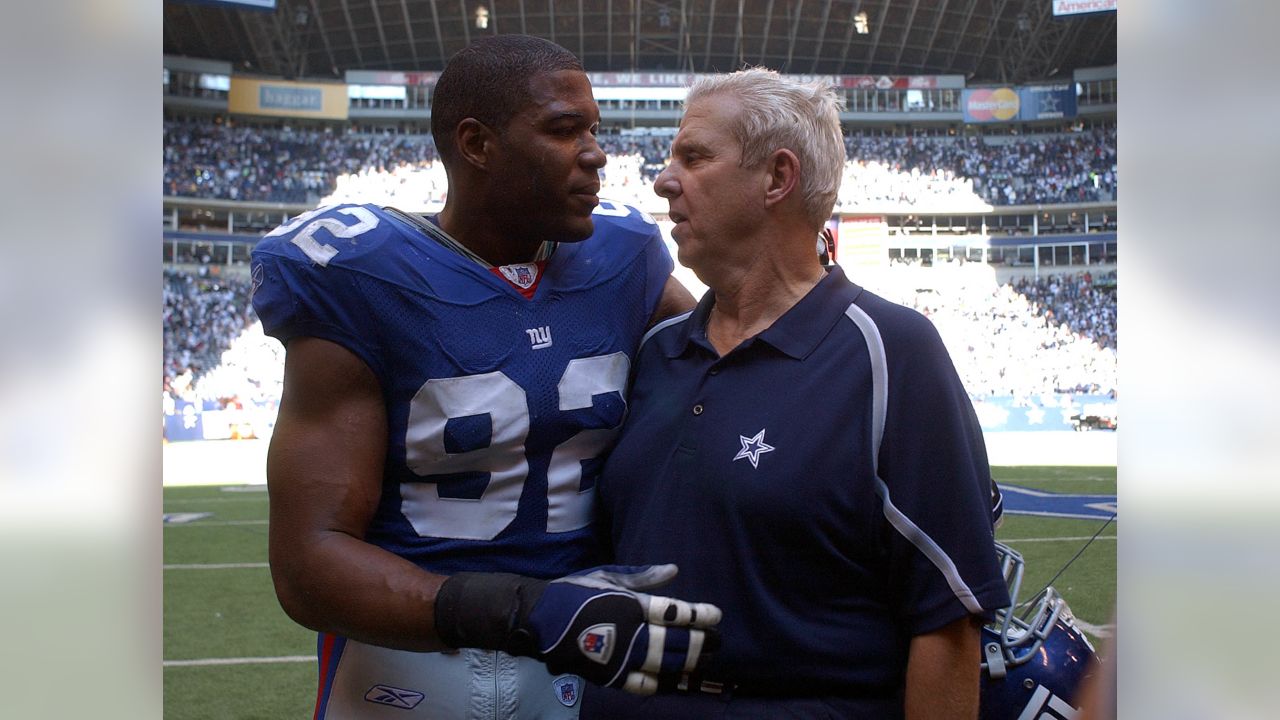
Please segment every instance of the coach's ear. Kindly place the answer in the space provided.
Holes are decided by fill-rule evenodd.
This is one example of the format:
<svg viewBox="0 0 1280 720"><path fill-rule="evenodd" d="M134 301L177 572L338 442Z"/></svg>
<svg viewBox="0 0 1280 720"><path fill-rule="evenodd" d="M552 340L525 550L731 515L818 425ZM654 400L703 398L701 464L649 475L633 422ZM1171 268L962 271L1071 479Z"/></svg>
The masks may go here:
<svg viewBox="0 0 1280 720"><path fill-rule="evenodd" d="M765 206L773 205L794 196L798 196L797 190L799 183L800 165L798 157L790 150L785 148L774 151L766 161L765 165L768 175L765 199Z"/></svg>
<svg viewBox="0 0 1280 720"><path fill-rule="evenodd" d="M468 117L461 120L455 130L455 143L463 160L478 169L487 170L491 161L490 156L497 138L494 132L483 123L475 118Z"/></svg>

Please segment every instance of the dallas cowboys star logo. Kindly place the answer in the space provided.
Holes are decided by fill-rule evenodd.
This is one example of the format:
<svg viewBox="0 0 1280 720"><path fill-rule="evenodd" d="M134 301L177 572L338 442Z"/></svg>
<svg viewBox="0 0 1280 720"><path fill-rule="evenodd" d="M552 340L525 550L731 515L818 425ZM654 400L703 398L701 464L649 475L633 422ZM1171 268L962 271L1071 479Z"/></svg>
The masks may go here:
<svg viewBox="0 0 1280 720"><path fill-rule="evenodd" d="M744 436L740 436L742 448L733 459L735 461L745 458L749 459L754 469L758 466L759 456L764 453L773 451L775 448L769 445L764 442L764 437L766 430L762 429L755 436L748 438Z"/></svg>

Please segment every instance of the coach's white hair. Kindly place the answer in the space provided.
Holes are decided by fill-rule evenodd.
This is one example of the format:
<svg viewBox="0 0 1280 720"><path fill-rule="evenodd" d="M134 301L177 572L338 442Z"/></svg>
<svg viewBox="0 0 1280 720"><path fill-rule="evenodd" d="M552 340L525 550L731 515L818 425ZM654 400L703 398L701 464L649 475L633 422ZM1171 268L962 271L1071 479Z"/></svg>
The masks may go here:
<svg viewBox="0 0 1280 720"><path fill-rule="evenodd" d="M742 167L752 167L766 160L773 151L786 148L796 154L800 164L800 189L809 218L816 233L830 217L839 190L845 159L845 148L838 115L843 103L830 86L820 83L806 83L790 80L773 70L756 67L725 74L701 76L692 84L685 101L685 108L705 97L722 94L732 96L740 102L741 110L726 128L738 141L742 151Z"/></svg>

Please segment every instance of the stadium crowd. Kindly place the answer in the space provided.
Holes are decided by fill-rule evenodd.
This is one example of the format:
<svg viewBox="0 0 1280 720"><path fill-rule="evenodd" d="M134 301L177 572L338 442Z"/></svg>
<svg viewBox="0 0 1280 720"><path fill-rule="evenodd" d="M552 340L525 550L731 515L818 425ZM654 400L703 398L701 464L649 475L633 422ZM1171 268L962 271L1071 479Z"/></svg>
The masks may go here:
<svg viewBox="0 0 1280 720"><path fill-rule="evenodd" d="M1115 287L1115 271L1095 280L1091 272L1086 271L1071 275L1052 275L1035 279L1022 278L1013 285L1013 289L1028 299L1037 315L1064 326L1079 334L1091 339L1101 347L1115 349L1117 345L1117 318L1114 292L1099 287L1104 281L1109 288Z"/></svg>
<svg viewBox="0 0 1280 720"><path fill-rule="evenodd" d="M971 398L1011 396L1021 400L1069 393L1118 394L1115 293L1097 287L1115 278L1094 278L1087 272L1030 279L994 286L986 275L956 271L957 281L920 291L909 273L888 274L899 281L871 287L874 291L928 315L938 329ZM283 349L278 342L265 336L249 304L249 283L165 269L164 300L164 400L216 401L222 406L252 401L278 402L282 381Z"/></svg>
<svg viewBox="0 0 1280 720"><path fill-rule="evenodd" d="M167 120L164 126L164 195L315 204L356 201L416 209L444 200L448 183L429 135L364 134L336 129L256 128L217 123ZM1022 280L993 288L989 281L925 292L906 285L900 293L877 291L929 315L938 326L971 395L1028 397L1056 393L1115 392L1117 338L1114 276L1103 290L1089 273ZM1110 126L1073 134L995 138L897 137L857 134L845 137L848 157L836 210L928 203L934 210L966 210L982 204L1053 203L1113 199L1116 191L1116 130ZM164 390L167 397L189 399L278 398L282 350L264 336L248 304L248 282L210 274L209 257L194 258L198 275L166 268L164 290ZM601 133L599 141L611 160L602 173L602 196L644 206L653 204L652 179L663 169L670 142L669 131Z"/></svg>
<svg viewBox="0 0 1280 720"><path fill-rule="evenodd" d="M941 292L912 292L898 301L928 315L939 330L970 397L1009 396L1021 399L1072 392L1114 396L1117 391L1117 357L1114 343L1115 295L1097 294L1111 301L1102 311L1110 311L1112 334L1101 339L1059 320L1074 313L1075 302L1061 295L1047 295L1035 301L1019 290L1019 284L972 283L954 285ZM1043 281L1060 287L1079 285L1079 278L1057 275L1031 284L1035 288Z"/></svg>
<svg viewBox="0 0 1280 720"><path fill-rule="evenodd" d="M170 120L164 124L164 195L218 199L307 203L350 201L381 202L411 209L442 201L448 186L430 135L365 134L328 128L321 130L240 127L214 123ZM845 137L848 158L836 210L925 206L934 211L968 211L985 205L1044 204L1115 199L1117 189L1116 132L1114 125L1067 135L1030 136L1017 138L890 137L858 133ZM602 173L605 196L634 204L651 205L653 178L662 170L670 141L669 132L646 133L601 132L600 143L611 160Z"/></svg>
<svg viewBox="0 0 1280 720"><path fill-rule="evenodd" d="M208 266L202 266L198 274L170 268L164 268L162 319L163 357L163 391L167 396L196 400L196 384L207 374L225 365L223 354L256 320L249 303L250 287L249 282L234 278L213 276L208 271Z"/></svg>
<svg viewBox="0 0 1280 720"><path fill-rule="evenodd" d="M941 202L943 210L969 210L962 203L976 200L992 205L1039 204L1115 200L1117 187L1116 129L1114 125L1070 135L1007 139L915 137L885 137L859 134L846 137L847 162L838 207L844 209L889 204L914 205L927 198L935 209Z"/></svg>
<svg viewBox="0 0 1280 720"><path fill-rule="evenodd" d="M429 137L402 135L375 136L343 133L330 127L320 130L242 127L216 123L165 121L164 126L164 195L250 201L308 203L332 192L340 175L367 173L385 174L396 168L432 163L436 150Z"/></svg>

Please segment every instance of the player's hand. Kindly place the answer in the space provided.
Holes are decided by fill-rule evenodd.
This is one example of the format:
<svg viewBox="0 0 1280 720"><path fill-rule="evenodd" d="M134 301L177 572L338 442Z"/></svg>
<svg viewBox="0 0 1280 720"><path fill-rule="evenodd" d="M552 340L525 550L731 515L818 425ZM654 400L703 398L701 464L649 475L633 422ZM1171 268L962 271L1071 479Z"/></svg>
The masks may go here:
<svg viewBox="0 0 1280 720"><path fill-rule="evenodd" d="M715 628L721 617L720 609L707 603L694 603L640 592L664 585L677 575L676 565L639 566L604 566L550 581L496 573L462 573L452 576L441 588L436 601L436 630L442 640L454 647L476 647L503 650L511 654L535 657L545 662L552 673L575 673L594 683L645 695L675 685L695 670L719 644Z"/></svg>
<svg viewBox="0 0 1280 720"><path fill-rule="evenodd" d="M721 610L712 604L696 603L639 592L664 585L677 575L677 567L671 564L635 567L604 566L549 582L526 615L522 616L513 638L517 644L514 654L529 654L542 659L553 673L572 672L600 685L622 688L636 694L652 694L664 680L674 683L697 668L702 658L719 644L714 628L721 618Z"/></svg>

